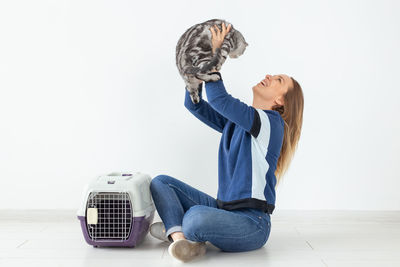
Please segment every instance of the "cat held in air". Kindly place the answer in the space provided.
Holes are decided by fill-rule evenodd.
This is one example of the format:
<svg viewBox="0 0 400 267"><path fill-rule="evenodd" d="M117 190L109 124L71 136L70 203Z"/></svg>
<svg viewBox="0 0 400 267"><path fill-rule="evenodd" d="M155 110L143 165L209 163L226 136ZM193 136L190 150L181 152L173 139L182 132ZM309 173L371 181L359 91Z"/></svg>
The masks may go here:
<svg viewBox="0 0 400 267"><path fill-rule="evenodd" d="M219 72L228 55L231 58L236 58L242 55L248 45L241 33L232 26L230 30L225 37L221 47L216 49L214 54L212 50L212 34L209 28L217 25L221 33L222 31L222 22L226 27L230 24L224 20L217 19L213 19L195 25L186 30L179 40L176 47L176 64L180 74L184 80L187 90L189 91L192 102L196 104L200 101L199 90L203 81L216 81L220 78L218 74L209 74L212 70Z"/></svg>

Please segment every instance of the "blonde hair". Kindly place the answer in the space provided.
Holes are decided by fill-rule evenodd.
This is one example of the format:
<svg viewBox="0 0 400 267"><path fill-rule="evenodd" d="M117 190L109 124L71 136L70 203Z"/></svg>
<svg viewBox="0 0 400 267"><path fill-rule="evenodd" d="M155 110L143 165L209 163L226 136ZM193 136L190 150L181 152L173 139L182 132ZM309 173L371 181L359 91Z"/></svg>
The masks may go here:
<svg viewBox="0 0 400 267"><path fill-rule="evenodd" d="M281 115L284 121L284 136L279 158L277 163L277 167L275 171L275 175L277 179L276 188L288 169L291 161L297 148L298 143L301 133L303 117L304 99L302 89L298 82L292 77L291 77L294 87L289 88L287 92L284 96L284 105L282 106L276 105L272 107L272 109L278 111Z"/></svg>

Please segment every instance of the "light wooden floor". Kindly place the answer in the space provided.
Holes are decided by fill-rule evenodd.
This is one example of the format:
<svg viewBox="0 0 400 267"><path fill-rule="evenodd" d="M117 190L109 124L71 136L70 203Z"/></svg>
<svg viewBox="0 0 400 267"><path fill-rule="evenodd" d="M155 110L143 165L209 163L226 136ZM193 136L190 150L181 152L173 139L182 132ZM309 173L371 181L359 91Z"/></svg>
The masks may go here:
<svg viewBox="0 0 400 267"><path fill-rule="evenodd" d="M167 251L168 243L159 241L148 234L144 242L136 248L93 248L84 241L78 220L75 215L75 211L68 210L54 211L22 211L0 210L0 266L4 267L19 266L66 266L70 267L83 266L110 267L125 266L147 266L151 264L155 266L175 266L179 265L228 267L249 265L254 266L308 266L349 266L354 267L361 266L365 267L374 266L380 267L387 266L396 267L400 266L400 211L301 211L275 210L272 216L272 228L269 239L263 248L250 252L230 253L222 252L207 241L207 253L205 257L188 263L182 263L172 258ZM154 221L160 221L157 212Z"/></svg>

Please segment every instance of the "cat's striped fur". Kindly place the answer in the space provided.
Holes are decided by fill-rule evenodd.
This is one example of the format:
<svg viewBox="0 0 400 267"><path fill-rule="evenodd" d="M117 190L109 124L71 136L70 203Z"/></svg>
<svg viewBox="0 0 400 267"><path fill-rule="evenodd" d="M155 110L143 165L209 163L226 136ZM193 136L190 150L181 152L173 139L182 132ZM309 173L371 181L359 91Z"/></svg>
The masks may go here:
<svg viewBox="0 0 400 267"><path fill-rule="evenodd" d="M213 19L202 23L196 24L185 31L178 41L176 48L176 64L180 74L184 80L186 85L186 89L189 91L192 102L196 104L200 101L198 91L200 84L204 81L216 81L220 77L216 74L207 75L212 71L219 71L229 54L229 58L236 58L243 54L248 45L240 32L231 25L231 29L227 34L220 48L216 49L214 55L212 52L212 34L209 28L217 24L222 33L222 23L224 22L226 27L230 24L226 20Z"/></svg>

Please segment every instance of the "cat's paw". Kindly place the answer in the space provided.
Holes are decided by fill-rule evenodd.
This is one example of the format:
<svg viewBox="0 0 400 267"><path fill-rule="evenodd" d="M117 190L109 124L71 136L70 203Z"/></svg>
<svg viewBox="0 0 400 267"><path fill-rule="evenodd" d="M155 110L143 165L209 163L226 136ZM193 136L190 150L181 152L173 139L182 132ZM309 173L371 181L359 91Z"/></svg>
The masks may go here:
<svg viewBox="0 0 400 267"><path fill-rule="evenodd" d="M222 79L221 74L218 72L210 72L212 73L202 74L198 74L194 75L197 76L195 77L206 82L210 82L210 81L214 82Z"/></svg>
<svg viewBox="0 0 400 267"><path fill-rule="evenodd" d="M216 74L208 74L209 78L208 81L212 81L214 82L220 80L220 75Z"/></svg>

